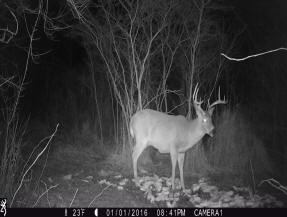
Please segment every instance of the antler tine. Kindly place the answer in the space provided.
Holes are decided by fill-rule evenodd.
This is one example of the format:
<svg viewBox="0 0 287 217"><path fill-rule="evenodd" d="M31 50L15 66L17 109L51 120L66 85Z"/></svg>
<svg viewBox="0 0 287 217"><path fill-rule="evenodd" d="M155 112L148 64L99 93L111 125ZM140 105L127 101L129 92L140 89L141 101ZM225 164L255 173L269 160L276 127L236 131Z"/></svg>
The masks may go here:
<svg viewBox="0 0 287 217"><path fill-rule="evenodd" d="M210 105L209 104L209 108L210 108L218 104L226 104L227 102L226 98L225 100L225 96L224 94L223 101L220 97L220 85L219 87L218 96L218 100L213 103Z"/></svg>
<svg viewBox="0 0 287 217"><path fill-rule="evenodd" d="M193 101L195 98L196 92L198 85L198 83L197 83L194 90L193 95Z"/></svg>
<svg viewBox="0 0 287 217"><path fill-rule="evenodd" d="M199 98L199 102L197 99L199 88L198 87L198 83L197 83L194 90L193 96L193 100L195 104L200 105L204 102L200 99Z"/></svg>

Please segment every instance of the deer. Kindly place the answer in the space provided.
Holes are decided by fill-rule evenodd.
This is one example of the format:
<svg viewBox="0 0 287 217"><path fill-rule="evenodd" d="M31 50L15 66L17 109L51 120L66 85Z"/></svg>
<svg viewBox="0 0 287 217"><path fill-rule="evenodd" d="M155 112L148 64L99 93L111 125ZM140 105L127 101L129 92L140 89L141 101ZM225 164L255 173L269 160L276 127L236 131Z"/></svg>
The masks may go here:
<svg viewBox="0 0 287 217"><path fill-rule="evenodd" d="M172 169L171 182L173 191L175 188L175 171L177 163L178 163L179 168L181 189L185 190L183 170L185 154L187 150L188 150L200 141L207 134L213 138L213 134L214 126L211 118L214 110L214 106L227 103L224 96L223 101L220 97L220 86L218 93L218 99L210 105L208 98L207 112L200 107L204 100L198 99L199 88L198 87L198 82L193 93L193 105L195 109L197 118L193 119L189 119L181 115L171 115L151 109L145 109L138 111L131 117L130 124L130 133L132 138L135 139L135 144L133 148L132 155L133 171L135 180L138 180L137 169L137 162L140 155L148 146L152 146L157 149L161 153L169 153L171 158Z"/></svg>

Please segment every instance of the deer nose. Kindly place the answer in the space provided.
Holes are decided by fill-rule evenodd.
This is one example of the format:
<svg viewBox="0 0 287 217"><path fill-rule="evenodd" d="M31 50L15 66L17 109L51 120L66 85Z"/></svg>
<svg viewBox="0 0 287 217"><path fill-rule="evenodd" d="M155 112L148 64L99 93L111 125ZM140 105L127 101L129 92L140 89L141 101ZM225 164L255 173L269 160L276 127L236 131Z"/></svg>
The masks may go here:
<svg viewBox="0 0 287 217"><path fill-rule="evenodd" d="M209 131L209 133L208 131L209 136L213 137L214 135L214 127L212 127Z"/></svg>

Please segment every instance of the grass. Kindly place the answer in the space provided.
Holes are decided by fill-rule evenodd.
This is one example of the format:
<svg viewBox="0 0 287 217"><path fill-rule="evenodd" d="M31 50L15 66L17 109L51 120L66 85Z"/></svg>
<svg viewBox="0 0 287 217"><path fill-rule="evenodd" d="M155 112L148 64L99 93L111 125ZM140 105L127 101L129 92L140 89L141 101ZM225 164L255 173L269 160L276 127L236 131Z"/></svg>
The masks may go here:
<svg viewBox="0 0 287 217"><path fill-rule="evenodd" d="M226 110L216 119L216 134L214 140L210 142L210 147L207 152L208 157L211 164L217 170L238 175L246 179L253 173L254 176L259 177L267 175L272 171L272 164L262 141L256 137L248 123L240 113L236 111Z"/></svg>

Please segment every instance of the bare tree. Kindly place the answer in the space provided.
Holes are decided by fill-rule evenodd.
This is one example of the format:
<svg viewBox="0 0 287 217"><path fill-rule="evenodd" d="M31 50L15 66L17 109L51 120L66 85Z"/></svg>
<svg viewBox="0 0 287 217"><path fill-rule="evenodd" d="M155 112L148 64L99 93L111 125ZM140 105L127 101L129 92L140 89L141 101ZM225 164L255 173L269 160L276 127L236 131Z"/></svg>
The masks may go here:
<svg viewBox="0 0 287 217"><path fill-rule="evenodd" d="M29 158L23 168L23 160L21 154L24 142L23 139L28 121L28 119L23 117L19 117L19 104L26 85L27 76L29 65L32 61L36 61L43 53L35 51L33 46L37 36L38 27L40 26L40 19L45 10L42 0L35 9L30 9L22 4L20 5L12 4L16 2L9 2L13 6L8 6L8 4L0 5L0 10L6 12L1 14L6 22L3 29L0 25L0 44L3 45L0 56L1 60L0 69L0 93L1 95L0 100L2 113L0 118L1 122L0 141L4 145L0 147L0 190L2 195L12 199L10 206L13 206L13 201L21 187L26 174L31 168L46 149L51 140L50 140L42 151L30 165ZM24 59L10 55L13 49L24 52ZM6 18L7 13L13 18ZM28 20L27 18L30 14L32 19ZM21 27L19 23L25 24ZM21 28L22 33L19 34ZM32 152L30 158L34 153ZM19 7L17 9L15 5Z"/></svg>
<svg viewBox="0 0 287 217"><path fill-rule="evenodd" d="M79 21L73 28L73 33L83 38L88 52L96 52L96 48L103 58L106 68L106 73L115 98L120 108L116 113L117 127L120 131L122 148L126 152L125 147L126 141L130 141L130 137L127 137L130 117L135 111L148 107L154 106L159 110L169 111L168 106L168 94L178 94L178 90L183 90L180 104L185 104L190 117L192 109L192 87L195 81L206 86L205 90L212 90L204 96L209 99L219 79L222 66L218 52L223 44L217 45L225 36L217 22L217 18L212 14L222 8L214 6L210 0L179 1L149 0L142 1L122 0L118 1L112 0L95 2L89 1L67 0L74 17ZM180 84L176 87L169 88L168 81L172 79L178 79Z"/></svg>

